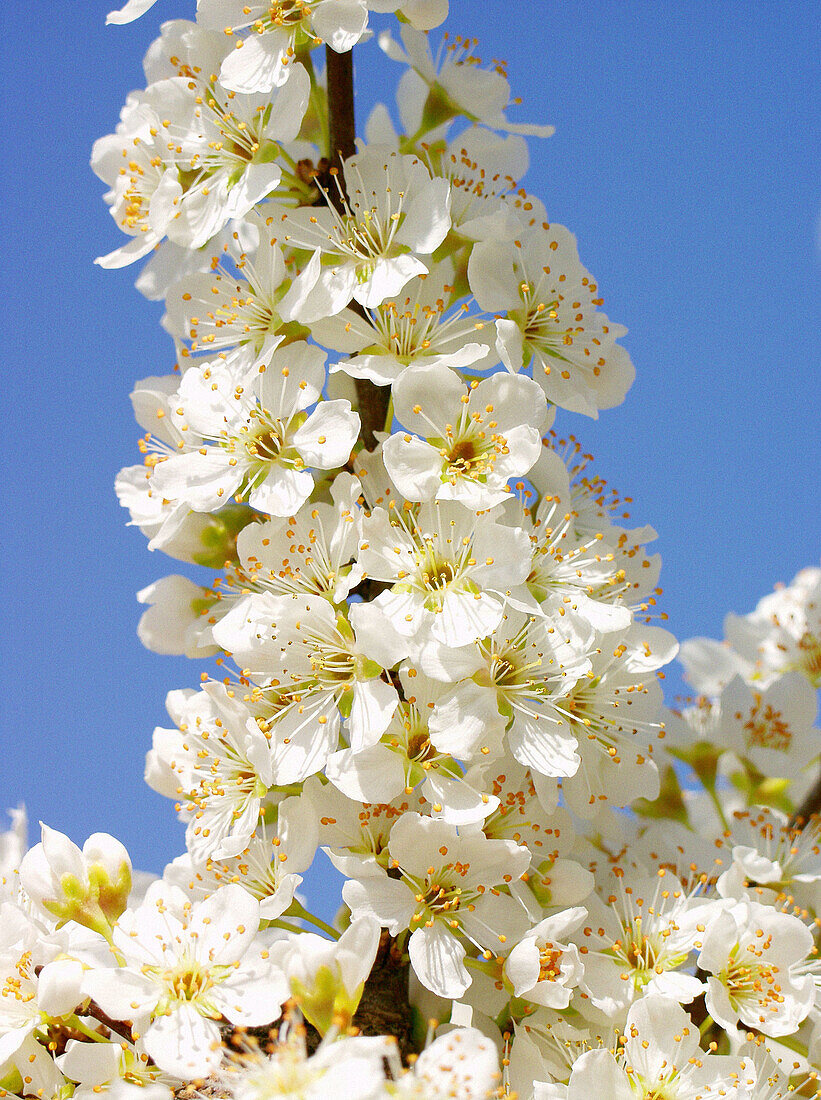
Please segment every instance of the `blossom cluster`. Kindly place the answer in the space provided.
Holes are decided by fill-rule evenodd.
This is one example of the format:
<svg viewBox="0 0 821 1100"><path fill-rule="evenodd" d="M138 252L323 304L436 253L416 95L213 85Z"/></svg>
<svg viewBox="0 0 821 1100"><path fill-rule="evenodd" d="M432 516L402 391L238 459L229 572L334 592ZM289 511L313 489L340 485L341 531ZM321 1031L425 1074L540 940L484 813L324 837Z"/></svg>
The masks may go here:
<svg viewBox="0 0 821 1100"><path fill-rule="evenodd" d="M807 1086L821 1053L821 823L789 820L818 768L819 570L807 570L745 619L728 619L729 648L694 639L682 656L700 698L691 709L665 712L659 679L679 648L657 609L659 566L652 527L635 527L574 436L553 426L557 413L593 417L625 399L634 368L573 238L519 182L529 160L525 136L549 137L551 127L517 122L504 66L481 64L472 39L430 36L449 14L447 0L198 0L196 21L168 21L145 57L146 87L129 95L115 132L96 142L91 160L126 243L98 262L116 268L149 256L136 285L163 304L176 359L173 371L138 381L132 394L141 461L118 474L117 495L151 548L210 571L208 584L174 573L143 589L139 637L153 651L212 661L199 687L169 693L169 727L155 729L145 777L186 823L186 850L156 879L134 874L125 848L102 833L79 847L44 824L40 843L26 851L22 811L0 841L0 1095L159 1100L207 1077L212 1096L377 1099L389 1097L631 1098L767 1100ZM370 35L370 17L393 12L400 40L383 28L378 46L402 68L395 107L377 106L353 155L335 158L330 65ZM332 926L311 912L297 891L320 849L345 878L340 915ZM403 974L407 1035L373 1024L370 990ZM132 0L108 20L124 23L151 9L154 0ZM328 44L328 73L318 72L319 45Z"/></svg>

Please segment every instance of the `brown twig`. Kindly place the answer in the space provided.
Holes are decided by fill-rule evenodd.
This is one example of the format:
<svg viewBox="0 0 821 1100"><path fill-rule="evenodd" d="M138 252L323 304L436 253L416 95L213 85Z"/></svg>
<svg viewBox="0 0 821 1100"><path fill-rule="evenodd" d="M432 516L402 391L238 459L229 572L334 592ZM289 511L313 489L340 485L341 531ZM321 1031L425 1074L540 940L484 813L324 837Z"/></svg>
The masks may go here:
<svg viewBox="0 0 821 1100"><path fill-rule="evenodd" d="M328 155L330 164L329 177L324 189L330 200L340 213L344 213L347 193L344 177L344 161L356 153L352 50L339 54L326 45L326 62L330 144ZM361 437L367 449L372 450L377 444L375 433L383 430L387 414L390 388L377 386L366 379L355 379L359 415L361 422ZM364 311L354 302L350 305L364 316Z"/></svg>
<svg viewBox="0 0 821 1100"><path fill-rule="evenodd" d="M343 161L354 154L356 150L355 135L355 119L352 51L338 53L326 45L326 61L330 146L328 153L329 160L337 169L341 169Z"/></svg>

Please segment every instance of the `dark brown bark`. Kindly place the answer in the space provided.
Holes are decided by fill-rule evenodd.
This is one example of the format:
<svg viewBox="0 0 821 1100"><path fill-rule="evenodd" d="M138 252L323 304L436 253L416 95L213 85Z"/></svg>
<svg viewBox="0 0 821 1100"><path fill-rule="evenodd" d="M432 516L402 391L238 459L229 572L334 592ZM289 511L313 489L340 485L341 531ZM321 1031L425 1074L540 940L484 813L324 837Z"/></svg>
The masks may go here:
<svg viewBox="0 0 821 1100"><path fill-rule="evenodd" d="M352 51L339 54L326 45L326 64L329 119L330 147L328 151L329 160L337 169L341 169L343 161L355 153L355 118L353 76L353 58Z"/></svg>
<svg viewBox="0 0 821 1100"><path fill-rule="evenodd" d="M362 998L352 1022L362 1035L391 1035L396 1038L403 1063L407 1064L408 1056L417 1052L413 1037L412 1011L408 997L410 967L407 958L403 958L396 941L387 932L383 931L373 968L364 988Z"/></svg>
<svg viewBox="0 0 821 1100"><path fill-rule="evenodd" d="M325 193L338 211L343 212L347 193L342 162L356 152L352 51L339 54L326 45L326 60L330 145L328 152L330 167L327 180L323 181ZM361 428L360 437L369 451L377 444L375 433L384 429L390 393L389 387L380 387L365 379L355 379ZM351 307L362 313L361 308L354 302Z"/></svg>

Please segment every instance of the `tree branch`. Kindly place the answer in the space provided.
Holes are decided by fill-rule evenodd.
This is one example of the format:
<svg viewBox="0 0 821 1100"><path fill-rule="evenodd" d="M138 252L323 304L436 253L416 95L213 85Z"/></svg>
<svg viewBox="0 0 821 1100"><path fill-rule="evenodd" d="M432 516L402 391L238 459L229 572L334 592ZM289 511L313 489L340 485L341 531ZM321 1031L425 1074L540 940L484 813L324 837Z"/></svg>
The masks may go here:
<svg viewBox="0 0 821 1100"><path fill-rule="evenodd" d="M341 54L326 46L326 63L330 144L328 156L331 165L325 190L330 200L340 213L344 212L346 192L343 161L356 153L352 50ZM380 387L365 379L355 379L359 415L361 422L361 437L367 449L372 450L377 444L375 433L383 430L387 414L390 391L388 387ZM354 301L350 307L364 315L364 311Z"/></svg>
<svg viewBox="0 0 821 1100"><path fill-rule="evenodd" d="M355 118L352 51L338 53L326 45L326 63L330 145L328 152L329 160L338 169L342 169L342 162L356 152L355 135Z"/></svg>

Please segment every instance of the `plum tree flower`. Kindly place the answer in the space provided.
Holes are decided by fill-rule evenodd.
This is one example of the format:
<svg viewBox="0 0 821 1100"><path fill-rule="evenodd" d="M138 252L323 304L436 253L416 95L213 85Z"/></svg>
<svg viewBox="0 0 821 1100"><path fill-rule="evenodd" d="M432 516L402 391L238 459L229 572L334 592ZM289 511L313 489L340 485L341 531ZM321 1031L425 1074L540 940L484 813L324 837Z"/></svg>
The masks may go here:
<svg viewBox="0 0 821 1100"><path fill-rule="evenodd" d="M480 371L493 366L498 357L485 331L496 335L491 326L471 312L468 303L458 301L455 266L443 259L425 275L420 274L402 293L361 314L348 307L332 317L318 319L311 325L314 336L322 344L337 351L346 353L350 356L331 366L331 373L343 372L351 377L367 379L378 385L393 384L410 366L432 366L441 364L460 369L468 367Z"/></svg>
<svg viewBox="0 0 821 1100"><path fill-rule="evenodd" d="M276 761L271 745L248 706L222 684L208 682L201 691L177 691L169 693L166 705L178 728L171 730L158 727L154 732L153 747L147 757L146 780L157 791L175 799L180 813L187 822L187 846L193 858L200 861L212 856L235 856L245 848L258 823L263 798L274 781Z"/></svg>
<svg viewBox="0 0 821 1100"><path fill-rule="evenodd" d="M223 31L233 39L235 48L223 60L219 74L223 86L236 92L247 93L267 93L288 81L297 51L323 40L337 52L349 51L364 34L368 20L366 0L280 0L249 3L243 0L198 0L197 15L199 24L213 31Z"/></svg>
<svg viewBox="0 0 821 1100"><path fill-rule="evenodd" d="M28 852L23 810L0 838L0 1095L160 1100L195 1092L240 1100L419 1100L519 1096L523 1100L762 1100L811 1091L821 1050L821 861L815 688L819 682L821 569L807 568L745 615L726 618L726 642L690 641L683 662L700 697L682 711L664 712L660 681L678 643L657 625L660 563L650 525L628 526L629 513L573 432L573 414L592 417L624 400L634 368L570 231L554 223L527 184L528 134L546 136L552 127L515 123L505 63L481 64L473 37L428 35L449 13L446 0L198 0L195 20L168 20L144 57L146 87L127 96L116 132L98 140L91 159L128 243L99 262L118 267L153 253L136 285L164 308L176 360L172 373L138 381L132 396L142 460L117 476L117 494L151 547L212 574L162 576L141 588L140 640L156 652L216 660L194 689L169 693L172 728L156 728L144 775L184 821L186 850L157 877L133 871L124 847L104 833L79 846L48 826ZM377 103L357 140L351 54L372 21L384 52L404 66L392 109ZM320 847L346 881L333 925L302 902ZM151 9L153 0L130 0L108 20L126 24Z"/></svg>
<svg viewBox="0 0 821 1100"><path fill-rule="evenodd" d="M285 976L270 960L269 952L258 937L259 903L238 885L226 885L203 901L193 904L167 886L150 892L141 906L124 914L113 933L113 943L123 961L122 966L96 969L85 976L85 989L113 1020L132 1020L141 1032L145 1049L161 1069L186 1079L205 1076L221 1063L222 1052L216 1020L223 1016L235 1024L252 1025L275 1019L288 994Z"/></svg>
<svg viewBox="0 0 821 1100"><path fill-rule="evenodd" d="M739 1022L773 1036L791 1034L807 1015L814 1001L815 994L811 975L798 973L796 968L813 949L812 934L801 920L754 902L740 902L716 916L706 931L698 959L699 966L708 973L707 1003L712 1016L727 1029L734 1029Z"/></svg>
<svg viewBox="0 0 821 1100"><path fill-rule="evenodd" d="M535 124L514 123L507 120L504 113L511 100L510 88L502 65L497 62L492 68L483 68L474 53L477 42L469 37L446 38L438 56L434 58L426 35L414 26L403 25L401 31L402 48L387 31L380 35L380 46L391 59L408 65L416 78L416 87L403 80L402 90L406 96L414 94L424 102L422 118L428 129L462 115L475 122L511 133L548 137L554 133L554 127Z"/></svg>
<svg viewBox="0 0 821 1100"><path fill-rule="evenodd" d="M424 503L417 509L375 509L363 521L363 538L359 548L359 561L368 576L390 583L392 587L373 601L400 634L422 642L429 636L448 646L462 646L493 631L502 619L505 589L524 580L529 564L527 536L465 509L455 501Z"/></svg>
<svg viewBox="0 0 821 1100"><path fill-rule="evenodd" d="M389 840L390 866L396 877L366 872L361 878L347 881L342 894L355 916L373 915L394 934L411 927L408 951L418 977L429 989L443 997L459 998L469 986L472 979L464 963L465 948L457 937L457 931L491 956L527 924L522 910L513 899L497 888L518 879L529 863L529 854L513 842L487 839L481 835L461 837L452 825L408 812L394 825Z"/></svg>
<svg viewBox="0 0 821 1100"><path fill-rule="evenodd" d="M543 393L530 379L497 374L480 382L475 380L466 388L457 374L444 365L408 368L393 385L394 412L399 422L416 435L395 432L383 445L383 458L389 474L401 493L410 501L453 499L476 511L501 503L509 493L508 480L525 475L541 454L541 431L548 416Z"/></svg>
<svg viewBox="0 0 821 1100"><path fill-rule="evenodd" d="M521 237L504 243L494 240L479 242L472 251L468 268L471 290L482 309L505 312L505 316L496 322L498 351L507 368L514 373L533 365L533 377L542 387L548 399L559 407L597 418L598 410L620 404L632 383L635 371L627 353L616 341L627 329L610 321L598 308L601 302L597 283L579 261L575 239L564 227L546 222L522 229Z"/></svg>
<svg viewBox="0 0 821 1100"><path fill-rule="evenodd" d="M159 48L150 58L157 77L144 92L132 95L115 133L97 140L92 155L92 168L111 189L106 197L117 225L133 239L128 244L97 261L104 267L122 267L148 254L166 235L175 243L195 249L205 244L232 219L248 214L258 202L275 189L283 174L277 159L281 143L294 139L307 105L310 82L304 67L295 64L288 83L277 93L274 105L261 96L240 96L202 79L202 69L185 63L174 53L175 49L212 63L213 45L207 32L180 21L168 24Z"/></svg>
<svg viewBox="0 0 821 1100"><path fill-rule="evenodd" d="M348 192L340 213L331 207L326 210L297 210L283 215L284 244L314 251L313 260L294 281L293 294L302 293L302 303L295 312L298 320L306 324L340 312L352 299L366 307L375 307L398 294L414 276L428 273L429 268L418 256L432 254L444 240L450 227L448 182L432 175L417 156L401 156L392 150L376 147L365 149L344 165Z"/></svg>
<svg viewBox="0 0 821 1100"><path fill-rule="evenodd" d="M276 515L291 515L309 497L315 481L308 468L331 469L347 461L358 431L358 419L347 400L321 401L311 413L305 411L318 402L324 378L324 352L303 342L280 347L280 338L271 338L259 359L247 359L239 371L219 360L188 370L180 384L175 419L184 446L155 467L151 487L165 498L183 502L200 513L218 509L234 495L246 496L254 509Z"/></svg>

